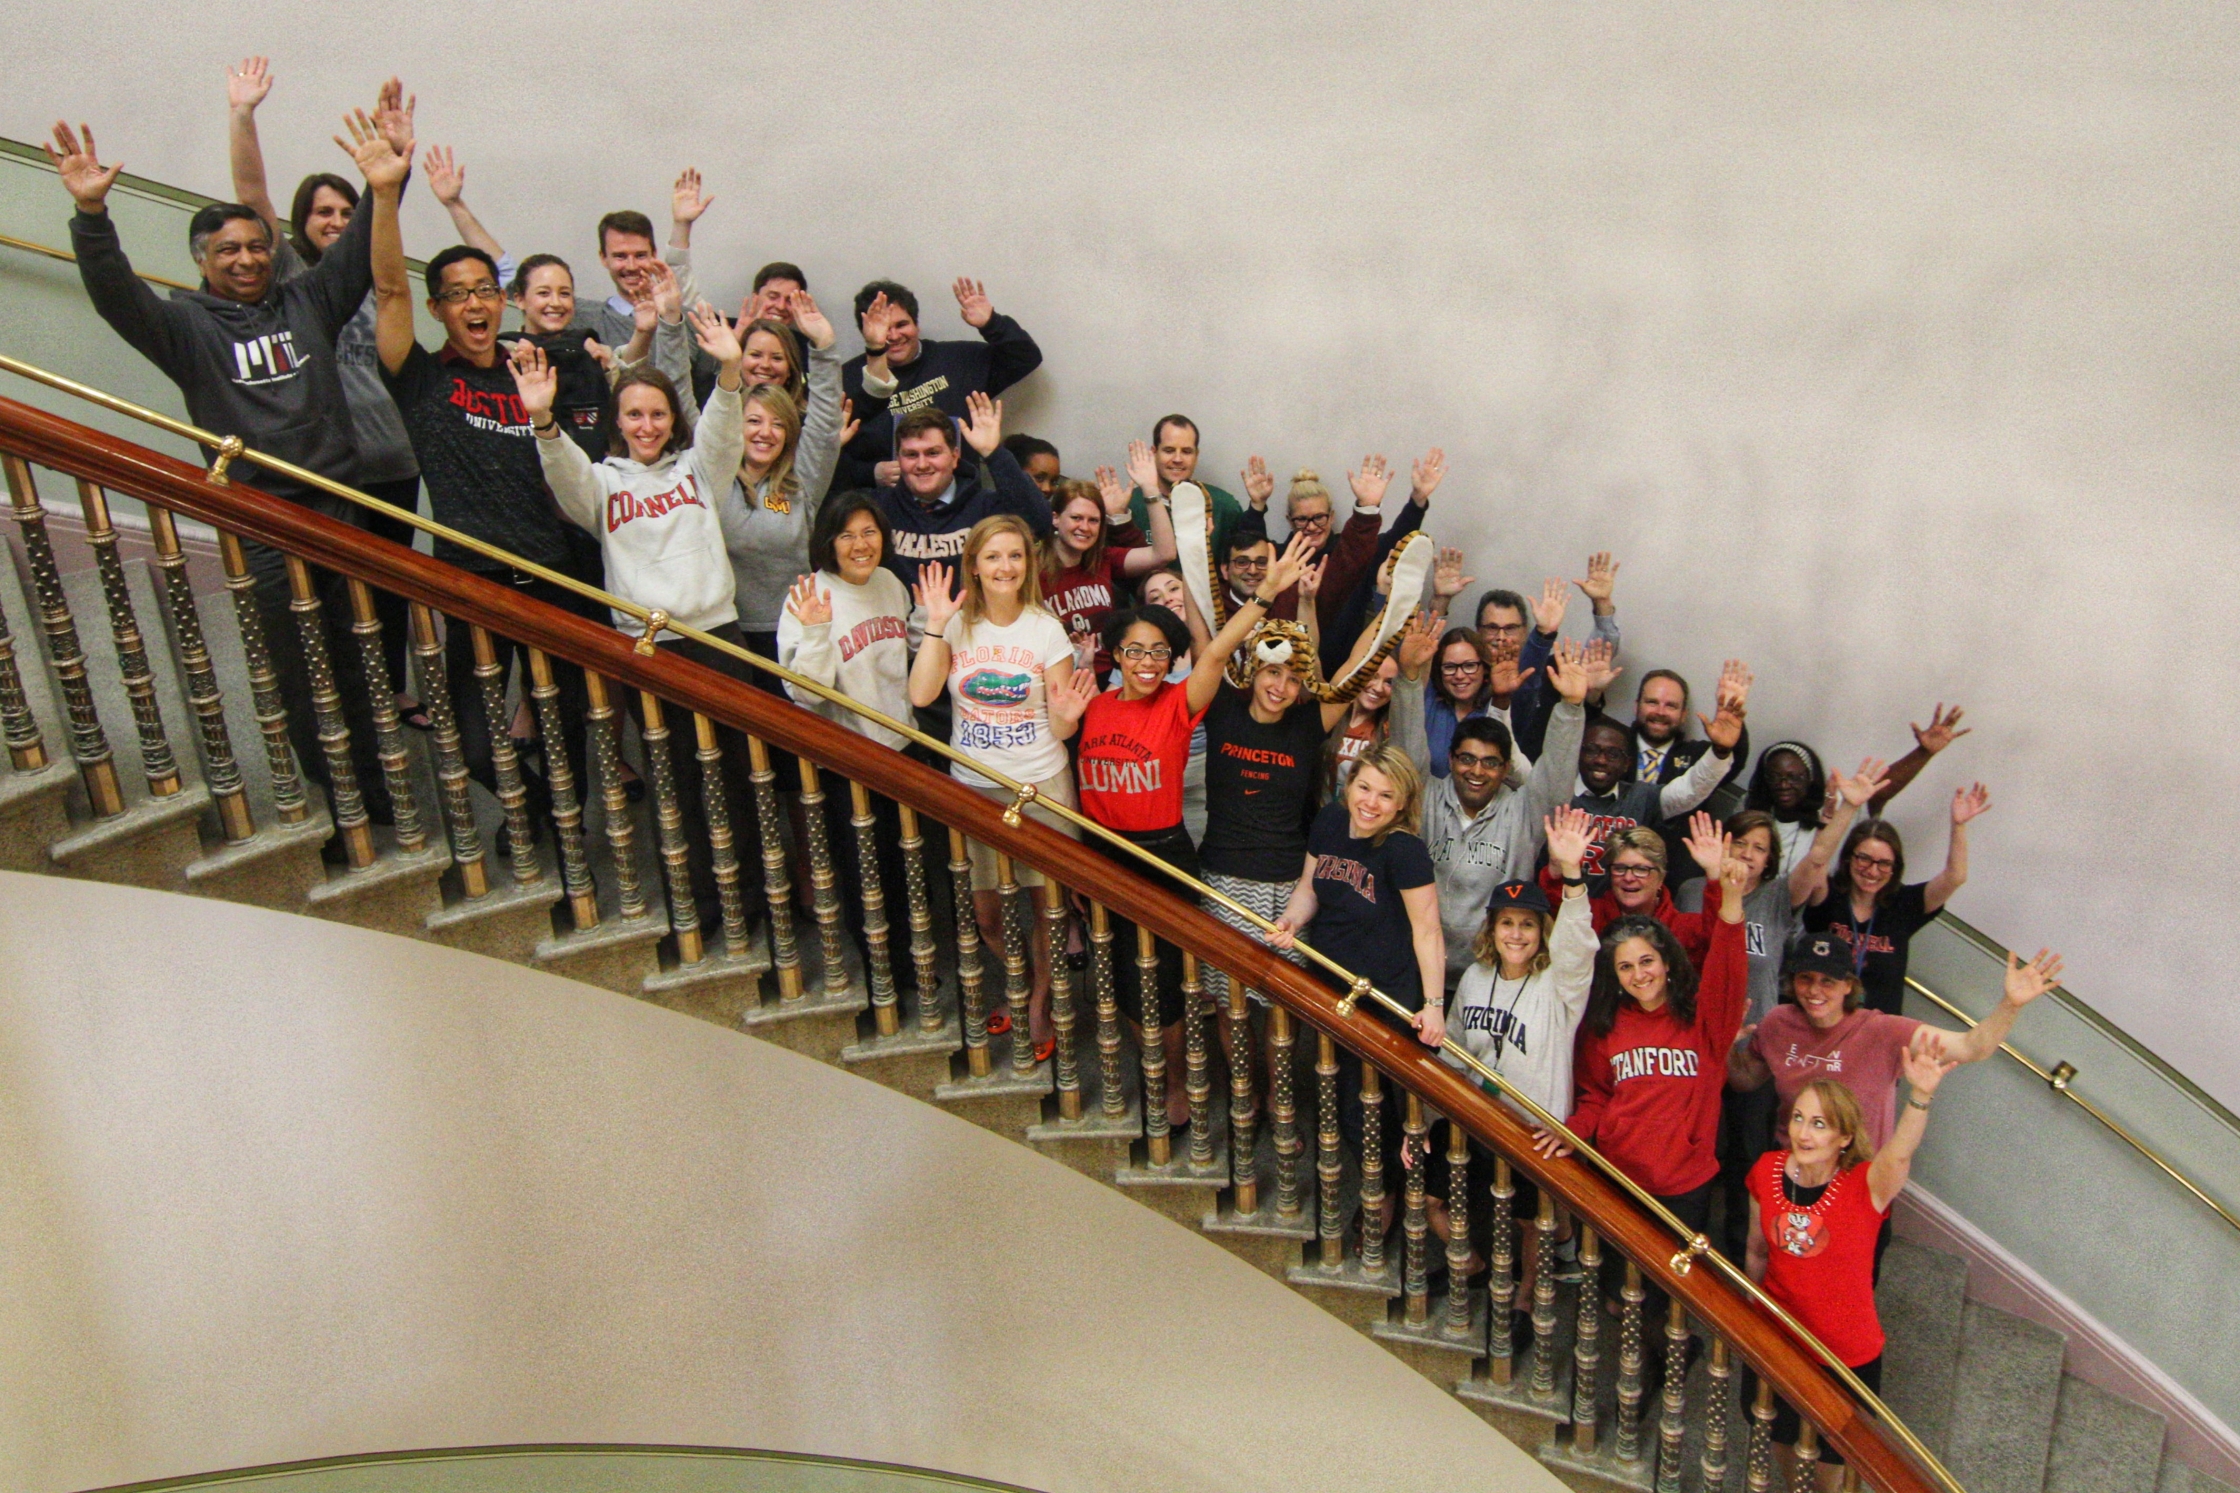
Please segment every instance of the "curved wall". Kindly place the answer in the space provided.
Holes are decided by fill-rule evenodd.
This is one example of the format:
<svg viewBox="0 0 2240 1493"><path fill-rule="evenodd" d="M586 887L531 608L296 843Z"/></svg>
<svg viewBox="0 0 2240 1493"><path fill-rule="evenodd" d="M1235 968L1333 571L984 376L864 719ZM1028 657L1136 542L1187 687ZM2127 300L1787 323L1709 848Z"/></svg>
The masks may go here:
<svg viewBox="0 0 2240 1493"><path fill-rule="evenodd" d="M235 1467L411 1448L585 1442L754 1447L934 1468L1045 1490L1559 1488L1539 1464L1381 1348L1219 1248L1079 1174L916 1101L764 1043L575 983L425 944L235 905L0 872L0 1487L49 1493Z"/></svg>
<svg viewBox="0 0 2240 1493"><path fill-rule="evenodd" d="M1756 666L1758 739L1803 732L1834 761L1899 754L1934 700L1963 700L1977 729L1898 806L1919 866L1942 855L1942 801L1979 775L1997 792L1959 911L2013 945L2064 944L2076 988L2226 1101L2240 1108L2240 1006L2194 1000L2195 971L2214 961L2240 841L2201 828L2240 769L2233 741L2235 364L2240 192L2230 101L2240 90L2240 14L2208 4L1731 6L1503 4L1461 7L983 5L705 8L660 26L620 25L609 4L550 3L532 24L419 0L345 12L253 1L218 14L174 0L91 0L70 28L18 27L6 133L32 139L60 111L97 120L109 151L154 178L223 191L222 59L267 50L282 76L264 119L276 180L335 166L334 116L392 69L420 92L422 138L460 149L474 200L509 247L561 250L590 272L590 223L616 204L660 211L677 165L702 164L718 200L699 237L706 284L730 298L765 258L799 259L834 310L868 276L894 274L920 290L933 335L961 334L942 285L970 273L1044 341L1050 363L1012 405L1086 471L1171 407L1199 415L1212 478L1228 483L1249 452L1335 478L1367 448L1404 458L1440 442L1453 462L1437 529L1470 546L1481 585L1575 573L1589 547L1618 551L1631 672L1670 663L1706 683L1729 653ZM416 191L407 220L416 253L449 241L441 211Z"/></svg>

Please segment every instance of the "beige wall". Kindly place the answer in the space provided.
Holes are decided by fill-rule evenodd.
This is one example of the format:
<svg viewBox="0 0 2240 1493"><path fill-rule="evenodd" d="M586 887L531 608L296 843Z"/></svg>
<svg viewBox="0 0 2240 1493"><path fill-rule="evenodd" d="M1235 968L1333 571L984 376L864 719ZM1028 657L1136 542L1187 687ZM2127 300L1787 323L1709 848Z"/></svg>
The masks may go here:
<svg viewBox="0 0 2240 1493"><path fill-rule="evenodd" d="M290 1460L425 1447L592 1441L755 1447L932 1467L1047 1490L1559 1488L1537 1463L1381 1348L1213 1244L1077 1173L916 1101L763 1043L572 982L386 935L182 897L0 872L0 1487L45 1493Z"/></svg>
<svg viewBox="0 0 2240 1493"><path fill-rule="evenodd" d="M152 176L222 190L220 58L271 50L283 82L266 113L276 179L335 164L334 115L394 68L421 93L423 138L460 149L475 199L510 246L587 256L590 219L619 202L659 211L674 167L697 161L719 199L701 237L709 288L731 298L764 257L799 258L832 305L874 272L916 285L937 336L960 331L940 286L968 272L1043 339L1051 361L1016 407L1086 470L1171 406L1198 414L1216 480L1257 450L1281 471L1445 445L1454 465L1436 530L1469 545L1481 584L1576 573L1590 546L1619 551L1631 670L1674 663L1702 683L1731 652L1757 667L1757 735L1805 734L1835 760L1897 754L1934 700L1963 700L1978 729L1899 806L1918 868L1942 854L1942 800L1976 775L1996 792L1959 910L2013 944L2063 946L2078 989L2225 1098L2240 1103L2240 1005L2197 999L2195 969L2217 957L2240 853L2222 827L2234 756L2234 265L2236 13L2215 5L1731 5L711 7L618 26L614 6L556 4L528 13L419 3L348 9L96 0L72 27L18 28L5 131L27 137L59 109L97 119L111 151ZM424 192L410 205L410 244L427 253L448 233Z"/></svg>

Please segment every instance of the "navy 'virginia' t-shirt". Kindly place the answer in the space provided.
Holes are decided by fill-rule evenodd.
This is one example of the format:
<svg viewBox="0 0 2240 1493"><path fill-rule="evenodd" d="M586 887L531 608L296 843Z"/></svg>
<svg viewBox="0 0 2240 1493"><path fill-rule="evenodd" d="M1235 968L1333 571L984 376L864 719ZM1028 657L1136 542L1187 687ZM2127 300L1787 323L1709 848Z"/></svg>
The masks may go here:
<svg viewBox="0 0 2240 1493"><path fill-rule="evenodd" d="M1369 978L1380 989L1411 1010L1421 1010L1423 996L1410 919L1401 892L1434 884L1434 868L1428 849L1418 836L1396 828L1381 843L1352 837L1342 796L1319 811L1309 835L1307 853L1314 863L1313 884L1318 910L1306 934L1308 943L1338 963Z"/></svg>

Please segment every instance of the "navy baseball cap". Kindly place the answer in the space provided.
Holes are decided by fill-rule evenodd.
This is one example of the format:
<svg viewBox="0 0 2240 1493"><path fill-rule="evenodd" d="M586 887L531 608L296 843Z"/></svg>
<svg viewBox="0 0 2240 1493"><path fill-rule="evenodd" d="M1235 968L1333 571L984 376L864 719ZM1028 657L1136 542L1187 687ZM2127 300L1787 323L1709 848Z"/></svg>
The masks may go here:
<svg viewBox="0 0 2240 1493"><path fill-rule="evenodd" d="M1857 970L1848 947L1831 933L1821 932L1808 935L1794 949L1786 962L1784 976L1806 973L1815 973L1838 979L1856 978Z"/></svg>
<svg viewBox="0 0 2240 1493"><path fill-rule="evenodd" d="M1536 881L1524 880L1513 880L1496 887L1489 900L1489 914L1508 908L1516 908L1550 916L1553 909L1544 891Z"/></svg>

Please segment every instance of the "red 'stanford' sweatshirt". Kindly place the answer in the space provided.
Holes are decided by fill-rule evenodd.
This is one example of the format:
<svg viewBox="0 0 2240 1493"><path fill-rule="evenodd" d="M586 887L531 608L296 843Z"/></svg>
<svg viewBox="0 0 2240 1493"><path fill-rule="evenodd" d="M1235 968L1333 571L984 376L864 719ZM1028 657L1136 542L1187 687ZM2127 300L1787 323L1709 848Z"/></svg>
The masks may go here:
<svg viewBox="0 0 2240 1493"><path fill-rule="evenodd" d="M1742 924L1713 921L1709 951L1701 968L1694 1024L1681 1026L1668 1003L1651 1014L1623 996L1610 1033L1600 1036L1582 1025L1575 1062L1578 1097L1568 1125L1648 1192L1664 1198L1686 1193L1711 1181L1718 1173L1716 1147L1727 1054L1736 1037L1747 1003L1747 958Z"/></svg>

